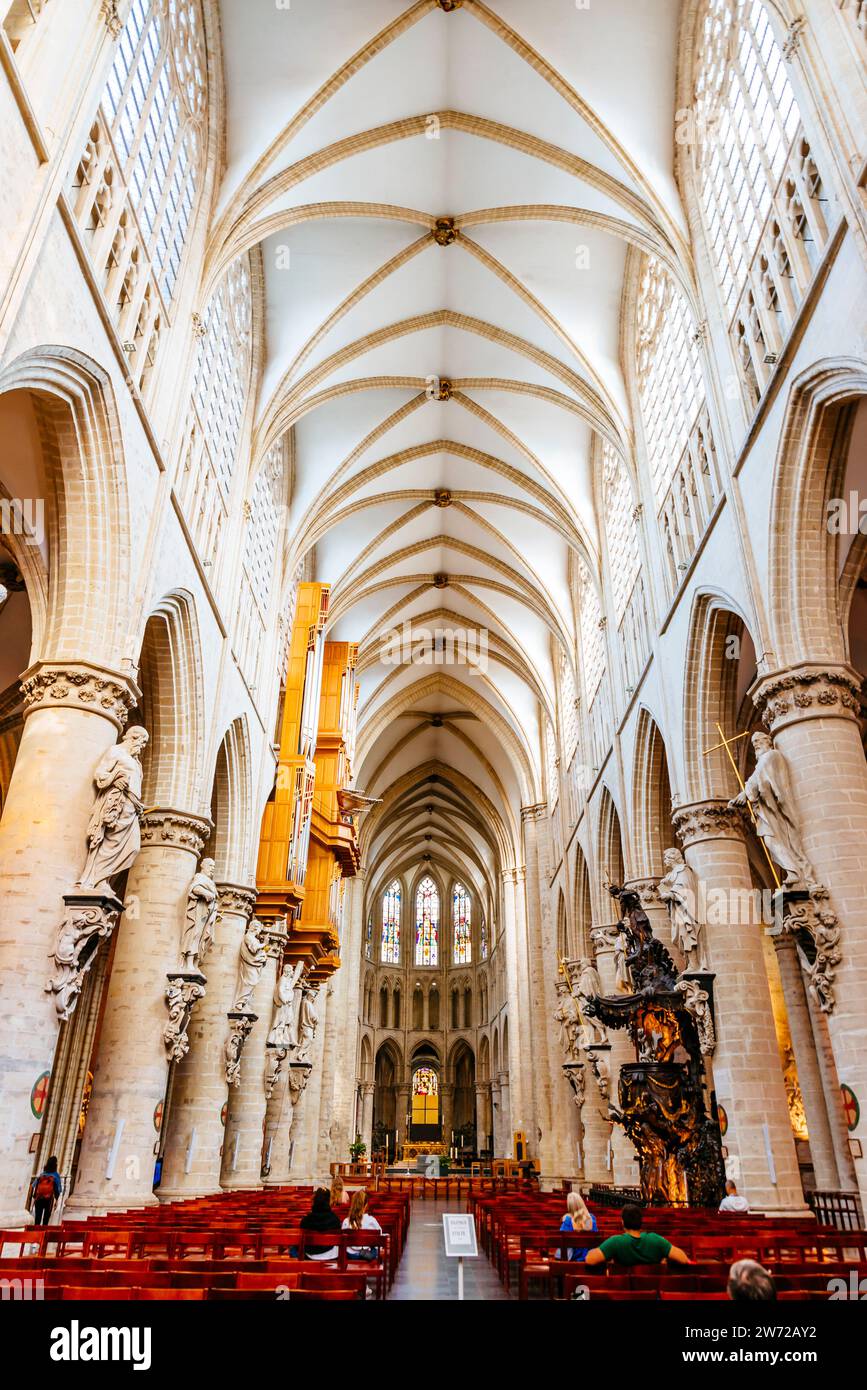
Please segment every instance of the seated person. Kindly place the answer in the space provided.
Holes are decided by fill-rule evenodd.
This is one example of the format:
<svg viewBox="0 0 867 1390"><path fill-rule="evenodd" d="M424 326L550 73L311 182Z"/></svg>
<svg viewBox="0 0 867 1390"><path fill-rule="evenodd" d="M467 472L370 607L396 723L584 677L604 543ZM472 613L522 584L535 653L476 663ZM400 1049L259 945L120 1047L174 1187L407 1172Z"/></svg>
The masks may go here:
<svg viewBox="0 0 867 1390"><path fill-rule="evenodd" d="M363 1188L354 1192L350 1206L349 1215L342 1221L343 1230L365 1230L381 1232L382 1228L377 1220L367 1211L368 1201L367 1192ZM356 1246L347 1247L347 1258L352 1259L365 1259L374 1260L379 1256L376 1246Z"/></svg>
<svg viewBox="0 0 867 1390"><path fill-rule="evenodd" d="M641 1207L631 1203L624 1206L622 1213L623 1233L610 1237L594 1249L588 1250L585 1260L586 1266L601 1265L609 1261L626 1266L659 1264L666 1259L678 1264L691 1264L687 1254L657 1233L642 1230L643 1214Z"/></svg>
<svg viewBox="0 0 867 1390"><path fill-rule="evenodd" d="M727 1284L728 1299L735 1301L774 1301L777 1297L776 1287L772 1276L766 1269L754 1260L746 1258L734 1263L731 1267Z"/></svg>
<svg viewBox="0 0 867 1390"><path fill-rule="evenodd" d="M329 1189L322 1187L314 1191L311 1210L301 1218L299 1225L302 1230L327 1233L339 1231L341 1227L340 1216L331 1208ZM306 1258L323 1261L336 1259L338 1255L338 1248L335 1246L328 1248L307 1249Z"/></svg>
<svg viewBox="0 0 867 1390"><path fill-rule="evenodd" d="M337 1210L342 1217L343 1213L343 1209L348 1209L349 1203L349 1199L347 1195L343 1177L338 1174L333 1177L330 1193L330 1204L332 1208Z"/></svg>
<svg viewBox="0 0 867 1390"><path fill-rule="evenodd" d="M567 1210L561 1222L560 1230L568 1232L585 1231L597 1231L597 1222L595 1216L590 1212L580 1194L574 1191L567 1194ZM570 1247L564 1251L558 1251L558 1258L565 1258L572 1261L584 1261L588 1250L575 1247Z"/></svg>
<svg viewBox="0 0 867 1390"><path fill-rule="evenodd" d="M746 1198L738 1194L735 1182L730 1179L725 1183L726 1195L721 1202L719 1208L720 1212L748 1213L750 1209Z"/></svg>

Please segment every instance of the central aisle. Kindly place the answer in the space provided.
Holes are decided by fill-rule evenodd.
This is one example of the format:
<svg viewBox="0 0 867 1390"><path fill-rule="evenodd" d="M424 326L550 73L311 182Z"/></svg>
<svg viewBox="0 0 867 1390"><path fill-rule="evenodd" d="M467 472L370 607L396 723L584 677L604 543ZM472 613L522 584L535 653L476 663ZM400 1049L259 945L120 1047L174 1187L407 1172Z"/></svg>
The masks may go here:
<svg viewBox="0 0 867 1390"><path fill-rule="evenodd" d="M405 1248L389 1298L395 1300L444 1301L457 1300L458 1280L457 1260L445 1257L442 1218L445 1212L459 1212L464 1209L459 1202L416 1200L413 1204ZM506 1300L509 1296L497 1278L494 1267L480 1250L478 1258L464 1261L464 1298L471 1301Z"/></svg>

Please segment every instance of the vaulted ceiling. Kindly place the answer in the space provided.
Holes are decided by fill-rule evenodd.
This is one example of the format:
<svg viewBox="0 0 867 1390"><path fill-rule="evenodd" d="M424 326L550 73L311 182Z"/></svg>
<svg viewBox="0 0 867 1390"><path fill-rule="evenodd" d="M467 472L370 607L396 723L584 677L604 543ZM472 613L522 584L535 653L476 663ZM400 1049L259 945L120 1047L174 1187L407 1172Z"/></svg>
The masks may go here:
<svg viewBox="0 0 867 1390"><path fill-rule="evenodd" d="M557 649L577 659L570 596L570 556L583 555L598 570L598 440L605 437L630 457L632 431L619 354L624 266L630 245L686 264L682 213L672 175L677 4L670 0L610 0L581 9L569 0L462 0L294 0L288 9L222 0L227 110L226 168L209 260L212 281L241 250L262 246L268 338L255 430L258 454L291 429L294 467L290 526L292 563L311 552L315 577L332 582L331 638L361 641L361 698L357 785L384 800L366 829L369 853L392 864L417 851L458 857L479 887L507 863L518 842L519 807L541 799L542 709L551 710ZM395 664L383 659L382 633L406 625L487 633L487 668Z"/></svg>

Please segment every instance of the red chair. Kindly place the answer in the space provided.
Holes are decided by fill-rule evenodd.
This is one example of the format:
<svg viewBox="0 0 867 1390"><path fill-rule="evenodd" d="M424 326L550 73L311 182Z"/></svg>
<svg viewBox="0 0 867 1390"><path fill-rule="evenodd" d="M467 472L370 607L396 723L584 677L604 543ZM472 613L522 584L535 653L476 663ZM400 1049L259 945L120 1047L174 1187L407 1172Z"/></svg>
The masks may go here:
<svg viewBox="0 0 867 1390"><path fill-rule="evenodd" d="M86 1302L91 1301L130 1301L133 1297L133 1289L129 1287L98 1287L64 1285L62 1289L62 1301Z"/></svg>
<svg viewBox="0 0 867 1390"><path fill-rule="evenodd" d="M320 1289L296 1289L289 1294L291 1300L322 1301L358 1301L365 1296L350 1288L343 1288L331 1289L324 1288Z"/></svg>

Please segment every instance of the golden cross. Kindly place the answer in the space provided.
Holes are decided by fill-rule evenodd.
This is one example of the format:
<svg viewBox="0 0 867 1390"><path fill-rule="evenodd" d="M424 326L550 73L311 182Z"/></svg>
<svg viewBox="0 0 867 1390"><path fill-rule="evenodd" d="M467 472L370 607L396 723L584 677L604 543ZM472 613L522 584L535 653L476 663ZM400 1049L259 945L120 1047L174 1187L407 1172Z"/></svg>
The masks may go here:
<svg viewBox="0 0 867 1390"><path fill-rule="evenodd" d="M719 722L715 723L721 742L703 751L703 756L707 756L720 748L725 748L726 753L741 789L745 793L745 784L737 764L731 752L731 745L741 739L748 737L748 731L739 734L727 739ZM758 836L761 845L777 888L782 887L778 872L762 837ZM748 797L746 802L753 824L757 826L756 817Z"/></svg>

